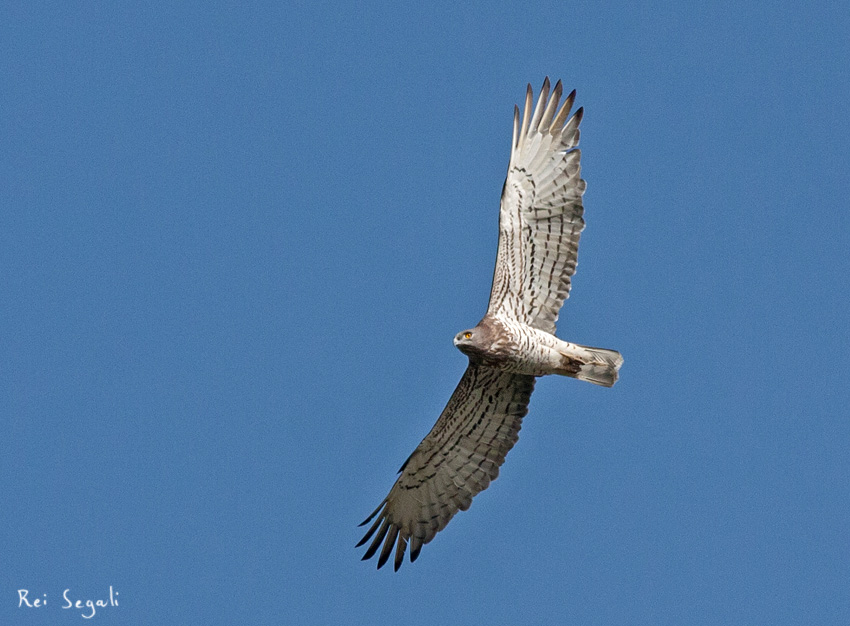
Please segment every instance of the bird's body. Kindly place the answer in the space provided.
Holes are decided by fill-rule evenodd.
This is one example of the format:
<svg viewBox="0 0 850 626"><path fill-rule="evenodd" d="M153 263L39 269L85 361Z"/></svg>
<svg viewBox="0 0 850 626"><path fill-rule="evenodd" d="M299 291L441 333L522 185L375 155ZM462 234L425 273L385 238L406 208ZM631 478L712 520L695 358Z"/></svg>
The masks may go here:
<svg viewBox="0 0 850 626"><path fill-rule="evenodd" d="M363 524L378 516L358 546L373 539L363 559L371 558L380 549L378 568L384 565L395 548L394 566L397 571L409 544L411 561L416 559L422 546L442 530L458 510L467 510L474 495L485 489L497 475L508 451L515 444L537 376L553 374L568 376L610 388L616 382L623 360L619 352L566 342L555 336L555 326L562 303L568 296L577 261L578 241L584 227L582 198L586 185L580 176L579 127L582 108L567 120L575 94L574 90L558 109L562 83L556 85L550 100L548 77L532 112L532 92L529 84L522 122L515 107L511 156L501 201L499 246L487 314L475 327L457 334L453 343L470 358L468 368L435 425L402 466L399 477L385 499Z"/></svg>
<svg viewBox="0 0 850 626"><path fill-rule="evenodd" d="M474 328L458 334L454 341L455 345L470 358L470 362L495 367L505 372L535 376L555 374L573 377L605 386L612 386L616 380L616 373L623 360L618 352L597 348L592 348L564 341L554 335L520 322L502 317L488 315Z"/></svg>

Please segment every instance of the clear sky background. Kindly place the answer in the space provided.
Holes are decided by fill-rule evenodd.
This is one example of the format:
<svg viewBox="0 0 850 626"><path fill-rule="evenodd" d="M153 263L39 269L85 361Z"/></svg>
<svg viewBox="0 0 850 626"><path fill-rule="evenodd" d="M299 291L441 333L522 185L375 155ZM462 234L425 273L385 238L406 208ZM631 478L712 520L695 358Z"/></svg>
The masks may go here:
<svg viewBox="0 0 850 626"><path fill-rule="evenodd" d="M842 2L566 3L26 3L0 8L0 528L0 624L80 624L79 611L63 610L62 591L85 601L119 591L119 606L97 611L97 622L120 624L847 624L850 620L850 242L848 154L850 147L850 9ZM582 137L586 219L573 291L558 325L561 338L622 350L626 363L613 390L562 378L540 380L519 439L498 480L398 573L360 560L358 523L385 497L398 468L432 425L467 365L451 338L485 313L495 255L499 196L507 165L513 105L548 75L578 90L577 104L585 107ZM49 599L42 609L17 609L20 588Z"/></svg>

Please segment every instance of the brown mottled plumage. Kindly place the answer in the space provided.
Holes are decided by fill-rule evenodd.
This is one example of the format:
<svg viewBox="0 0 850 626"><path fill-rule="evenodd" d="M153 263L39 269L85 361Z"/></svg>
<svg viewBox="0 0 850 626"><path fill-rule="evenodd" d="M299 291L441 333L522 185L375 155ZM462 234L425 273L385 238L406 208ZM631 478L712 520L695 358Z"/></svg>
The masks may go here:
<svg viewBox="0 0 850 626"><path fill-rule="evenodd" d="M489 486L517 438L537 376L559 374L609 387L615 383L623 360L617 351L583 346L559 340L554 334L560 308L568 295L576 266L579 237L584 227L582 198L586 185L580 176L579 126L583 109L568 118L576 93L573 91L558 108L563 89L559 80L549 98L550 85L547 77L533 111L532 88L528 85L522 122L515 106L511 157L501 199L499 243L489 306L485 317L473 328L458 334L453 343L470 358L468 368L435 425L402 466L399 476L386 498L361 526L375 520L357 547L371 541L363 560L378 554L378 567L383 567L395 549L394 566L397 571L409 545L411 562L417 558L422 546L442 530L459 510L467 510L474 496Z"/></svg>

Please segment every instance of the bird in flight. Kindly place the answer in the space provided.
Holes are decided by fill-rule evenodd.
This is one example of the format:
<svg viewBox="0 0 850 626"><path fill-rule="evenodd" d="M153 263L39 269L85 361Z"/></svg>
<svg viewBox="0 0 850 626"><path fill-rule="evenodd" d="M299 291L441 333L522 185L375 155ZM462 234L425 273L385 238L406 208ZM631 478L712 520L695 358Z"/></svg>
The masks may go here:
<svg viewBox="0 0 850 626"><path fill-rule="evenodd" d="M468 367L437 422L404 464L388 495L361 526L375 520L357 546L371 542L362 560L369 559L379 552L378 569L387 562L395 547L394 568L398 571L408 547L411 562L416 560L423 545L431 541L459 510L467 510L474 496L488 487L517 439L522 419L526 414L536 377L551 374L567 376L610 388L616 381L623 359L619 352L562 341L554 335L559 312L570 291L571 279L576 269L579 238L584 226L582 198L586 185L580 174L579 125L584 110L580 108L568 119L576 95L573 90L559 107L563 87L559 80L550 94L550 81L546 77L535 107L531 85L527 89L522 119L514 106L513 133L508 171L501 198L497 259L486 316L474 327L456 334L453 344L470 359Z"/></svg>

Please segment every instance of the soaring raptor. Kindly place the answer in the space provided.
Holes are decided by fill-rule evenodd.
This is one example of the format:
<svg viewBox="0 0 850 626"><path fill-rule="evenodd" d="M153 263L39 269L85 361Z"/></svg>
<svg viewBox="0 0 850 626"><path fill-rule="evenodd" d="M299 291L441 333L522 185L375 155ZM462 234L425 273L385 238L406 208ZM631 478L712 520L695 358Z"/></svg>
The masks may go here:
<svg viewBox="0 0 850 626"><path fill-rule="evenodd" d="M357 547L372 539L363 559L369 559L379 551L378 569L386 563L395 546L394 568L398 571L409 544L411 562L459 510L467 510L474 496L488 487L497 476L508 451L514 446L537 376L560 374L608 387L615 383L623 360L619 352L564 342L554 335L559 311L568 294L576 267L579 238L584 227L582 197L587 185L580 175L579 126L583 111L581 107L568 119L574 100L574 90L558 108L563 89L560 80L551 92L548 76L533 110L532 88L528 84L522 121L515 106L510 159L501 198L498 251L488 310L478 325L455 336L454 345L469 358L469 366L433 428L405 462L389 494L361 526L377 517Z"/></svg>

